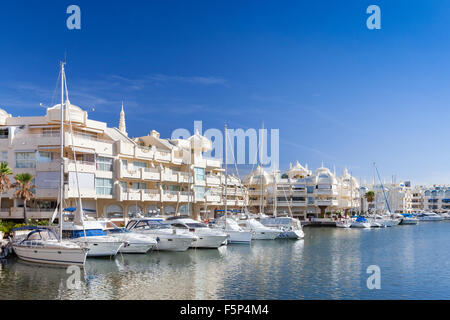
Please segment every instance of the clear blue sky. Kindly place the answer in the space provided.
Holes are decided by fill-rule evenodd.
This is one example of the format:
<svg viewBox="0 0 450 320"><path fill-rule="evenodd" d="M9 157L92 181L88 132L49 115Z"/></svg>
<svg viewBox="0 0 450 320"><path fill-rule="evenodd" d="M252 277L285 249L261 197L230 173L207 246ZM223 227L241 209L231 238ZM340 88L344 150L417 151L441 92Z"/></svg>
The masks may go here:
<svg viewBox="0 0 450 320"><path fill-rule="evenodd" d="M280 128L280 165L283 170L296 159L316 169L322 162L340 172L347 165L356 177L371 179L371 162L377 162L381 175L389 179L394 173L398 179L411 180L415 183L450 183L448 139L449 135L450 67L450 3L446 1L380 1L376 0L328 1L136 1L18 1L3 1L0 5L0 106L15 115L40 115L46 111L38 104L50 105L58 99L54 95L60 60L67 54L67 71L72 103L87 109L95 108L89 117L117 127L121 101L125 101L128 130L131 136L144 135L154 128L167 138L175 128L192 129L194 120L203 120L204 128L222 128L225 121L233 128L259 128L263 120L266 128ZM72 4L80 5L82 14L81 31L71 31L66 28L66 7ZM382 30L368 30L366 8L373 3L381 7Z"/></svg>

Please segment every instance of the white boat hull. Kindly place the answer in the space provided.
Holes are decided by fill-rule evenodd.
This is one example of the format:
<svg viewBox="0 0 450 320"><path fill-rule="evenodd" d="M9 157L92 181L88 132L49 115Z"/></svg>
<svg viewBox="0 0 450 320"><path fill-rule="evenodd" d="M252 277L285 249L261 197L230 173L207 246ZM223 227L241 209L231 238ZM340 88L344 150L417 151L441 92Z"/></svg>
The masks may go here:
<svg viewBox="0 0 450 320"><path fill-rule="evenodd" d="M86 258L86 249L78 248L54 248L38 247L30 246L30 247L15 245L13 244L14 251L19 258L19 259L30 262L46 264L59 265L66 266L71 265L84 266Z"/></svg>
<svg viewBox="0 0 450 320"><path fill-rule="evenodd" d="M95 239L95 237L87 237L86 239L84 238L72 239L73 242L80 244L84 244L89 250L87 256L90 257L106 257L115 256L123 246L125 242L119 241L102 241L102 239Z"/></svg>
<svg viewBox="0 0 450 320"><path fill-rule="evenodd" d="M304 237L304 232L301 230L291 230L287 231L282 231L282 232L278 237L278 238L287 239L303 239Z"/></svg>
<svg viewBox="0 0 450 320"><path fill-rule="evenodd" d="M351 224L351 228L371 228L371 224L367 222L354 222Z"/></svg>
<svg viewBox="0 0 450 320"><path fill-rule="evenodd" d="M341 228L350 228L352 224L350 223L352 222L343 221L339 221L337 222L336 223L336 227Z"/></svg>
<svg viewBox="0 0 450 320"><path fill-rule="evenodd" d="M195 234L198 238L198 240L193 242L192 243L190 247L193 248L219 248L227 239L227 235L207 235Z"/></svg>
<svg viewBox="0 0 450 320"><path fill-rule="evenodd" d="M253 236L253 240L273 240L277 238L281 233L281 231L261 231L255 230Z"/></svg>
<svg viewBox="0 0 450 320"><path fill-rule="evenodd" d="M151 250L155 248L156 246L155 244L135 243L131 243L129 242L120 249L119 252L124 253L133 253L144 254Z"/></svg>
<svg viewBox="0 0 450 320"><path fill-rule="evenodd" d="M249 231L225 231L228 236L227 242L231 244L236 243L251 243L251 241L253 237L252 233Z"/></svg>
<svg viewBox="0 0 450 320"><path fill-rule="evenodd" d="M187 238L177 238L165 237L161 235L159 235L157 240L158 242L156 246L156 250L163 251L177 251L181 252L183 251L187 251L188 249L191 245L193 241L193 239Z"/></svg>
<svg viewBox="0 0 450 320"><path fill-rule="evenodd" d="M416 219L404 219L401 221L401 225L414 225L418 224L418 220Z"/></svg>

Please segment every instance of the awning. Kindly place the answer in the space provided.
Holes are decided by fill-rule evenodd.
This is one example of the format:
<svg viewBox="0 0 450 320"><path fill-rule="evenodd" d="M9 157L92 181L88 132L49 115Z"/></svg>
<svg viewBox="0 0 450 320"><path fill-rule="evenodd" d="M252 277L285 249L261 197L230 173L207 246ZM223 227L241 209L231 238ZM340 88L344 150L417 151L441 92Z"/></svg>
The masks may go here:
<svg viewBox="0 0 450 320"><path fill-rule="evenodd" d="M95 150L91 149L84 148L78 147L72 147L73 151L81 153L84 153L95 154Z"/></svg>

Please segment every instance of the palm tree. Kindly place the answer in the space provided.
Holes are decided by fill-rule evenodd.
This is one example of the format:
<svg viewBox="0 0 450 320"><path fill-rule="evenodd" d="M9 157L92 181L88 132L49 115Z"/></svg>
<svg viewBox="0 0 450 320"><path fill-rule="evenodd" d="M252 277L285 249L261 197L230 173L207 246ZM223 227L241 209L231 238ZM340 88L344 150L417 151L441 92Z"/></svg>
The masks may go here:
<svg viewBox="0 0 450 320"><path fill-rule="evenodd" d="M17 189L14 195L16 198L21 199L24 201L24 220L26 225L28 221L27 217L26 206L27 201L28 201L34 198L34 194L32 190L32 189L36 188L35 187L32 183L34 177L31 174L27 173L16 174L15 177L16 182L14 185Z"/></svg>
<svg viewBox="0 0 450 320"><path fill-rule="evenodd" d="M1 162L0 165L0 209L1 207L1 195L6 191L10 190L11 188L11 184L10 180L8 176L14 173L12 171L9 167L7 162Z"/></svg>
<svg viewBox="0 0 450 320"><path fill-rule="evenodd" d="M368 191L367 193L366 191L365 197L368 203L372 203L375 199L375 193L372 191Z"/></svg>

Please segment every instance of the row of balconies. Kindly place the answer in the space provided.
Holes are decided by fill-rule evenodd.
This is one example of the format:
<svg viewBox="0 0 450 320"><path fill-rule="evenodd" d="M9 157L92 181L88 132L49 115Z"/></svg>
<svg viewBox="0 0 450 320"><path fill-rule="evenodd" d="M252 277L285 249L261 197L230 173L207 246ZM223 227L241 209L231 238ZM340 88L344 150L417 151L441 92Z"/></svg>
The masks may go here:
<svg viewBox="0 0 450 320"><path fill-rule="evenodd" d="M0 211L0 219L23 219L24 217L24 208L22 207L13 207L9 208L1 208ZM54 210L55 209L41 209L27 208L27 218L32 219L49 219L53 216Z"/></svg>

